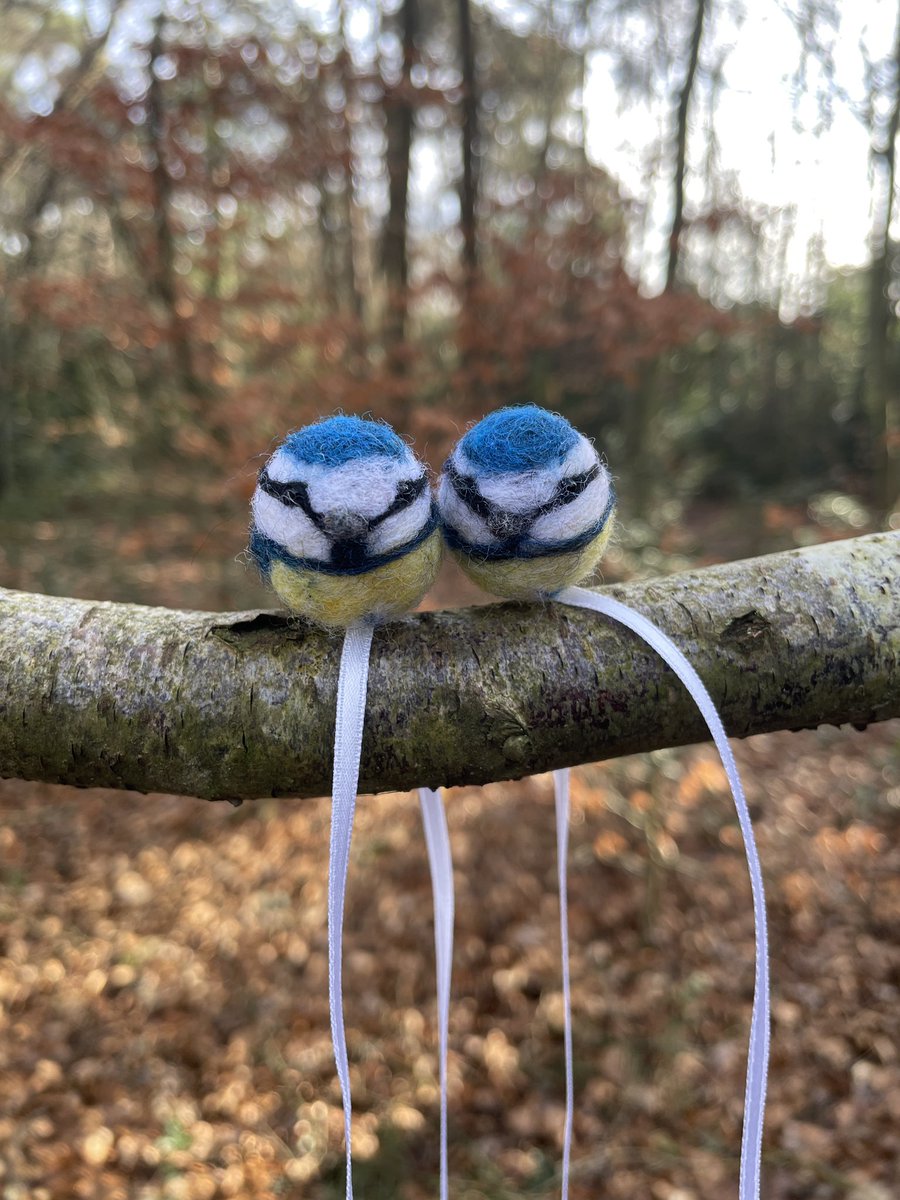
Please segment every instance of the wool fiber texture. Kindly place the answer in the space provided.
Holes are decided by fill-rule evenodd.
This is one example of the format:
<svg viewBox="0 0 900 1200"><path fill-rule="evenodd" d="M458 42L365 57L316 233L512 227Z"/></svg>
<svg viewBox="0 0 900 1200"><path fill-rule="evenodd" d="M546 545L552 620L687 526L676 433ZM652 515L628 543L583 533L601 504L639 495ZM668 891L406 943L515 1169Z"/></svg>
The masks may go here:
<svg viewBox="0 0 900 1200"><path fill-rule="evenodd" d="M365 616L386 617L400 613L417 604L430 586L439 565L441 548L436 509L428 483L426 468L387 424L340 414L289 434L261 470L251 504L250 552L261 574L290 609L322 625L344 627Z"/></svg>
<svg viewBox="0 0 900 1200"><path fill-rule="evenodd" d="M548 595L586 579L596 567L606 547L613 527L615 495L610 476L591 443L562 417L532 405L504 408L486 417L463 436L444 466L437 495L445 540L465 571L485 590L504 597L524 599Z"/></svg>

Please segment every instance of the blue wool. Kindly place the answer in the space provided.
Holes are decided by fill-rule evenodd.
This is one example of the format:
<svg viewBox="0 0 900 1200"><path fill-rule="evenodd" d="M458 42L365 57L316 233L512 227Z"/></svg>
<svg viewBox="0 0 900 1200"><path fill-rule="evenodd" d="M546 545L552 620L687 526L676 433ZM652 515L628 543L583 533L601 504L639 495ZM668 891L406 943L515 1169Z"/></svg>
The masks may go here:
<svg viewBox="0 0 900 1200"><path fill-rule="evenodd" d="M609 498L603 513L597 521L576 535L556 542L537 541L526 536L512 539L498 545L479 545L468 540L450 525L445 523L443 527L444 540L451 549L460 553L476 563L496 563L517 560L523 561L569 554L582 549L601 533L611 519L618 501L614 490L610 486Z"/></svg>
<svg viewBox="0 0 900 1200"><path fill-rule="evenodd" d="M349 462L378 455L398 460L410 452L405 442L386 424L353 416L338 415L320 421L288 435L283 444L284 448L300 463L321 465L330 468L337 467Z"/></svg>
<svg viewBox="0 0 900 1200"><path fill-rule="evenodd" d="M501 409L487 416L464 435L459 445L472 464L483 473L491 475L540 469L559 464L578 441L578 434L566 419L532 404Z"/></svg>

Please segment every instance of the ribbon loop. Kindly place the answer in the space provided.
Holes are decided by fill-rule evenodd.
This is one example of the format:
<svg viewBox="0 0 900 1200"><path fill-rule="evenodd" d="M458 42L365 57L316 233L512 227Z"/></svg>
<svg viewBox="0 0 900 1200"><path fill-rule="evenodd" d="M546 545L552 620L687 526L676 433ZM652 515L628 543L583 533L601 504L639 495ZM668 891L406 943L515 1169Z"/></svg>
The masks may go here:
<svg viewBox="0 0 900 1200"><path fill-rule="evenodd" d="M642 614L611 598L579 587L568 587L552 597L558 602L595 611L625 625L657 652L680 679L699 708L721 757L729 781L743 840L751 886L755 928L755 980L749 1044L740 1168L739 1200L759 1200L762 1146L770 1040L770 992L767 925L763 877L750 817L737 766L722 723L711 697L696 671L671 639ZM568 1186L568 1162L564 1157L563 1198ZM567 1047L567 1080L571 1071L571 1050ZM564 877L560 874L561 912ZM559 824L559 794L557 790L557 815Z"/></svg>
<svg viewBox="0 0 900 1200"><path fill-rule="evenodd" d="M570 773L568 769L553 771L556 816L559 911L564 1013L564 1044L566 1107L564 1129L561 1187L561 1200L568 1200L569 1179L574 1116L574 1079L568 920L567 862L569 833L569 793Z"/></svg>
<svg viewBox="0 0 900 1200"><path fill-rule="evenodd" d="M454 901L454 887L452 861L446 815L440 792L422 788L419 792L432 884L434 907L434 923L439 1041L440 1129L440 1200L449 1200L447 1063L449 1032L450 987L453 949Z"/></svg>
<svg viewBox="0 0 900 1200"><path fill-rule="evenodd" d="M345 896L359 773L370 657L375 622L364 620L347 628L339 668L333 771L328 896L329 1000L332 1040L343 1106L346 1150L346 1200L353 1200L352 1169L352 1104L342 996L342 949ZM451 853L445 812L440 793L420 788L420 798L434 897L441 1109L440 1200L448 1200L447 1067L451 967L453 947L454 891Z"/></svg>
<svg viewBox="0 0 900 1200"><path fill-rule="evenodd" d="M352 1200L352 1106L342 998L342 940L345 894L360 763L371 644L375 625L368 619L349 626L344 637L338 680L333 774L328 893L329 1002L333 1046L343 1105L346 1149L346 1200Z"/></svg>

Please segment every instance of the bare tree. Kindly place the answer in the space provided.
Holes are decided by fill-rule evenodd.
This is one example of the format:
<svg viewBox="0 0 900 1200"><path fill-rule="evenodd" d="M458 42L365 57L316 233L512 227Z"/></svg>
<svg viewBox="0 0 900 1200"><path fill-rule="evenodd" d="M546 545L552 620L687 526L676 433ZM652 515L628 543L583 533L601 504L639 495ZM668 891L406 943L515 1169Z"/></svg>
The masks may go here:
<svg viewBox="0 0 900 1200"><path fill-rule="evenodd" d="M685 75L677 96L675 145L676 149L673 183L674 200L672 221L668 241L668 254L665 285L665 292L671 292L675 287L681 237L684 224L684 200L687 150L688 119L692 95L696 79L704 27L710 0L696 0Z"/></svg>
<svg viewBox="0 0 900 1200"><path fill-rule="evenodd" d="M463 238L463 252L462 261L467 283L471 283L477 268L477 239L476 216L477 191L476 150L478 135L478 95L470 0L457 0L460 60L463 87L462 110L462 173L460 185L460 213Z"/></svg>
<svg viewBox="0 0 900 1200"><path fill-rule="evenodd" d="M122 0L115 0L111 7L108 24L101 34L86 41L78 60L63 83L48 115L49 119L63 112L75 110L87 97L103 73L103 52L107 45L114 21ZM33 140L23 142L0 163L0 191L2 191L32 158L40 155L40 141Z"/></svg>
<svg viewBox="0 0 900 1200"><path fill-rule="evenodd" d="M153 291L164 309L169 328L173 356L183 389L188 395L199 395L203 391L195 367L190 331L180 306L175 265L177 253L175 234L172 226L173 212L173 187L166 161L167 121L161 73L161 61L165 53L163 34L165 18L162 10L154 23L154 35L150 46L149 83L146 102L148 139L152 157L152 177L155 194L153 215L155 235L155 254L151 279Z"/></svg>
<svg viewBox="0 0 900 1200"><path fill-rule="evenodd" d="M395 346L405 339L408 310L409 264L408 237L408 197L414 117L411 71L416 54L416 42L419 21L418 0L403 0L399 15L402 47L402 62L399 82L389 86L385 99L387 144L387 167L389 187L389 209L382 250L383 266L388 293L386 340L389 346Z"/></svg>
<svg viewBox="0 0 900 1200"><path fill-rule="evenodd" d="M872 106L870 151L875 191L873 223L870 237L871 255L867 325L868 332L865 371L865 385L869 412L877 431L878 443L877 471L878 481L878 501L887 511L900 496L900 448L892 445L897 419L897 408L888 370L889 347L897 323L890 294L892 245L890 229L895 209L896 172L896 145L900 122L900 10L898 12L894 46L890 61L890 95L886 128L880 128Z"/></svg>
<svg viewBox="0 0 900 1200"><path fill-rule="evenodd" d="M53 196L59 181L58 170L42 161L42 144L39 138L21 142L0 161L0 192L8 195L14 182L29 175L27 184L21 188L22 202L18 212L6 212L3 220L16 222L28 248L13 267L7 266L4 291L8 292L13 275L22 277L33 264L37 253L36 227L42 212ZM15 431L20 383L17 377L18 366L27 359L31 331L12 328L5 302L0 298L0 393L5 398L0 407L0 493L14 485L16 473ZM91 93L103 74L103 56L121 0L116 0L111 6L109 20L104 30L98 36L86 39L77 62L65 78L46 120L49 124L59 114L76 110ZM40 23L20 52L25 54L30 46L38 43L43 31Z"/></svg>

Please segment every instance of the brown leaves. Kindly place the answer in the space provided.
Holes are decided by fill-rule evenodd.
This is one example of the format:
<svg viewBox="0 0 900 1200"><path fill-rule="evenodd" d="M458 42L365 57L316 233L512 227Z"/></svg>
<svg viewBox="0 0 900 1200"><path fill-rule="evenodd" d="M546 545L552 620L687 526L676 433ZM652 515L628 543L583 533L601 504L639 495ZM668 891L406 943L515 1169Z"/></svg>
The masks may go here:
<svg viewBox="0 0 900 1200"><path fill-rule="evenodd" d="M324 902L328 803L262 802L237 812L176 797L133 798L7 783L0 787L2 1087L0 1125L6 1185L54 1200L93 1195L177 1198L332 1196L340 1175L341 1117L328 1029ZM749 889L732 817L715 756L705 747L578 772L572 791L571 914L577 1097L574 1197L719 1199L734 1187L752 970ZM900 1067L896 1047L896 926L900 916L894 791L900 791L891 727L858 736L835 732L764 737L736 747L752 803L766 810L757 827L769 889L775 990L772 1095L767 1126L767 1196L779 1200L806 1194L837 1200L890 1188L899 1157ZM561 1001L549 778L450 793L449 814L459 892L450 1071L454 1178L480 1194L552 1196L562 1117ZM437 1097L430 886L414 797L365 798L359 806L348 902L345 967L360 1187L380 1179L392 1194L425 1200L436 1169ZM658 853L663 833L677 845L677 857ZM650 885L658 895L647 923Z"/></svg>

